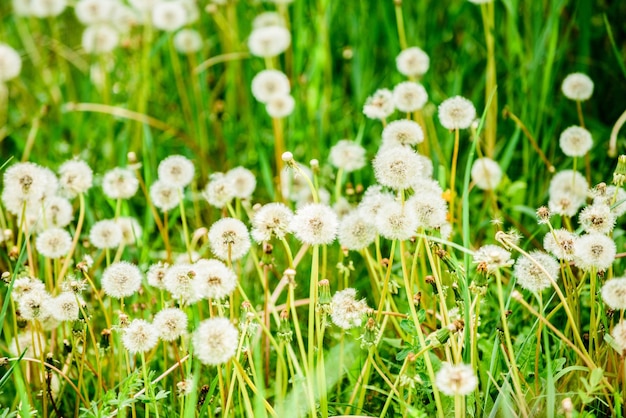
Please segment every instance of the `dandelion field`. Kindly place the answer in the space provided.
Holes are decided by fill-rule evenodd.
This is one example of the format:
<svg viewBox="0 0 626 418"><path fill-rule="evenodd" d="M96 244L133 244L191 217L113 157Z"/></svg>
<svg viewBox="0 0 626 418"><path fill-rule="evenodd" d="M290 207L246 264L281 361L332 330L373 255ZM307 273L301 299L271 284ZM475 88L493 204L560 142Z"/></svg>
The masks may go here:
<svg viewBox="0 0 626 418"><path fill-rule="evenodd" d="M17 0L0 2L0 272L0 417L310 417L623 417L626 398L626 275L624 271L626 151L624 139L626 76L626 5L620 2L487 0L431 2L369 1Z"/></svg>

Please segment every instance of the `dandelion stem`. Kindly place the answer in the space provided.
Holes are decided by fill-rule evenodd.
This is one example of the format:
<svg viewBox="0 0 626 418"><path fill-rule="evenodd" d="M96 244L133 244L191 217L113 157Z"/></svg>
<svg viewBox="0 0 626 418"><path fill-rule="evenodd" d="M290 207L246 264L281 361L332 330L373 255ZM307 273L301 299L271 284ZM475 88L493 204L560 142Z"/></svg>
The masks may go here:
<svg viewBox="0 0 626 418"><path fill-rule="evenodd" d="M555 168L549 161L524 123L509 109L505 107L503 111L503 118L509 117L513 120L522 131L531 144L533 148L539 156L547 168L550 173L554 173L556 170Z"/></svg>

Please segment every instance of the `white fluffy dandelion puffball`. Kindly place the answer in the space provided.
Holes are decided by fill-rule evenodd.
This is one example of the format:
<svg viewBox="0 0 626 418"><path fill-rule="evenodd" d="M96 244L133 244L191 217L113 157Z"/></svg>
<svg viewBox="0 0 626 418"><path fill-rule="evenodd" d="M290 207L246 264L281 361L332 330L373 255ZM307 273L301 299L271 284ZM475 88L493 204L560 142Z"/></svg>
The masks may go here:
<svg viewBox="0 0 626 418"><path fill-rule="evenodd" d="M594 84L590 77L583 73L578 72L567 75L564 80L561 87L563 93L568 99L576 101L586 101L593 95Z"/></svg>
<svg viewBox="0 0 626 418"><path fill-rule="evenodd" d="M195 355L203 364L210 365L218 365L226 362L235 355L238 346L239 334L238 330L231 323L227 318L217 317L202 321L194 333L192 341Z"/></svg>
<svg viewBox="0 0 626 418"><path fill-rule="evenodd" d="M465 98L460 96L456 96L451 98L450 98L441 103L438 109L439 119L443 127L450 130L469 128L476 117L476 111L472 102Z"/></svg>

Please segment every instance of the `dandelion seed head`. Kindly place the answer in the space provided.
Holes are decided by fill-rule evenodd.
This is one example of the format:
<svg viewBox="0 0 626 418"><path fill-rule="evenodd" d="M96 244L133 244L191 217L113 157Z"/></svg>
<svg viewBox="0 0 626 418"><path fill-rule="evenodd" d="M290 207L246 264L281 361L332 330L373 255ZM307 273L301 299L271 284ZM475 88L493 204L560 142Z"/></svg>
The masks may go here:
<svg viewBox="0 0 626 418"><path fill-rule="evenodd" d="M93 171L84 161L78 160L69 160L62 164L59 170L59 181L61 190L68 198L72 198L80 194L86 193L92 186L93 182Z"/></svg>
<svg viewBox="0 0 626 418"><path fill-rule="evenodd" d="M367 98L363 108L363 112L366 117L370 119L374 119L383 120L390 116L395 110L393 99L393 95L391 91L387 89L380 89L373 92L375 93Z"/></svg>
<svg viewBox="0 0 626 418"><path fill-rule="evenodd" d="M348 288L341 291L336 292L333 296L330 303L331 319L333 323L343 329L349 329L360 326L367 311L369 309L365 300L356 300L356 289L352 288Z"/></svg>
<svg viewBox="0 0 626 418"><path fill-rule="evenodd" d="M565 129L560 135L559 142L560 147L564 154L570 157L582 157L590 150L593 144L593 140L590 132L584 128L577 126L572 126Z"/></svg>
<svg viewBox="0 0 626 418"><path fill-rule="evenodd" d="M474 253L473 261L480 266L484 266L488 274L493 274L498 270L505 267L510 267L514 262L511 258L511 253L505 249L497 245L488 244L481 247Z"/></svg>
<svg viewBox="0 0 626 418"><path fill-rule="evenodd" d="M395 196L389 192L385 192L380 185L372 185L366 190L357 208L362 211L363 216L367 219L374 220L377 216L383 206L387 203L395 201Z"/></svg>
<svg viewBox="0 0 626 418"><path fill-rule="evenodd" d="M612 264L615 259L616 253L616 246L614 241L609 237L605 235L597 233L581 235L574 243L574 261L577 267L588 272L592 270L601 271L607 270Z"/></svg>
<svg viewBox="0 0 626 418"><path fill-rule="evenodd" d="M343 170L346 172L351 172L356 171L364 167L366 163L365 154L365 149L359 144L350 140L339 140L330 150L329 159L331 164L335 167Z"/></svg>
<svg viewBox="0 0 626 418"><path fill-rule="evenodd" d="M201 259L195 263L196 268L202 271L202 277L205 281L204 286L202 286L203 293L203 297L210 299L222 299L227 297L237 288L237 276L233 270L229 268L221 261L212 259L211 260Z"/></svg>
<svg viewBox="0 0 626 418"><path fill-rule="evenodd" d="M614 310L622 310L626 309L626 277L616 277L606 281L601 290L601 294L605 304Z"/></svg>
<svg viewBox="0 0 626 418"><path fill-rule="evenodd" d="M41 280L29 277L22 277L18 278L14 281L13 288L11 293L11 297L16 303L25 295L31 292L45 292L45 285Z"/></svg>
<svg viewBox="0 0 626 418"><path fill-rule="evenodd" d="M0 83L3 83L19 76L22 66L22 61L20 56L15 49L8 45L0 42Z"/></svg>
<svg viewBox="0 0 626 418"><path fill-rule="evenodd" d="M10 353L15 356L20 356L25 351L24 357L37 358L41 358L46 351L46 345L47 339L45 335L39 331L27 330L24 332L20 333L15 337L12 340L9 346Z"/></svg>
<svg viewBox="0 0 626 418"><path fill-rule="evenodd" d="M479 188L483 190L495 190L501 181L503 174L499 164L495 161L486 157L475 160L472 166L471 173L472 180L476 185Z"/></svg>
<svg viewBox="0 0 626 418"><path fill-rule="evenodd" d="M195 355L203 364L210 365L218 365L226 362L235 355L239 340L239 332L230 322L227 318L216 317L202 321L194 333L192 340Z"/></svg>
<svg viewBox="0 0 626 418"><path fill-rule="evenodd" d="M181 54L193 54L198 52L202 49L203 43L202 37L199 32L193 29L180 29L175 35L173 39L174 45L177 51Z"/></svg>
<svg viewBox="0 0 626 418"><path fill-rule="evenodd" d="M75 293L71 292L64 292L50 300L50 313L54 319L61 322L66 321L74 321L78 319L80 311L79 302Z"/></svg>
<svg viewBox="0 0 626 418"><path fill-rule="evenodd" d="M78 20L84 25L89 26L98 23L109 22L116 8L120 3L116 0L80 0L75 5L75 13Z"/></svg>
<svg viewBox="0 0 626 418"><path fill-rule="evenodd" d="M60 228L49 228L38 235L36 241L36 248L39 253L45 257L52 259L56 259L67 255L71 248L72 242L72 237L68 232Z"/></svg>
<svg viewBox="0 0 626 418"><path fill-rule="evenodd" d="M150 197L154 205L163 212L167 212L173 209L179 205L181 198L181 190L180 188L166 183L160 180L156 180L150 187Z"/></svg>
<svg viewBox="0 0 626 418"><path fill-rule="evenodd" d="M125 348L132 354L145 352L150 350L157 345L159 337L158 329L152 324L142 319L133 319L130 323L124 330L122 336L122 342Z"/></svg>
<svg viewBox="0 0 626 418"><path fill-rule="evenodd" d="M545 250L552 254L560 260L571 261L574 257L574 247L577 237L576 235L565 229L561 228L561 229L554 230L554 235L551 231L545 235L543 243Z"/></svg>
<svg viewBox="0 0 626 418"><path fill-rule="evenodd" d="M275 95L270 98L266 103L266 111L268 112L269 116L275 119L280 119L284 118L288 116L293 112L295 105L295 101L291 95L287 94L280 95Z"/></svg>
<svg viewBox="0 0 626 418"><path fill-rule="evenodd" d="M204 280L199 269L191 263L176 263L167 269L162 280L163 285L166 290L171 293L172 297L184 304L192 304L197 302L202 299L204 291Z"/></svg>
<svg viewBox="0 0 626 418"><path fill-rule="evenodd" d="M456 96L445 100L439 105L438 112L440 122L445 129L452 130L469 128L476 117L476 111L472 102L465 98L460 96Z"/></svg>
<svg viewBox="0 0 626 418"><path fill-rule="evenodd" d="M311 203L300 207L296 212L290 223L290 230L293 232L297 239L304 243L312 245L326 245L331 243L336 239L339 221L336 214L328 205L320 203Z"/></svg>
<svg viewBox="0 0 626 418"><path fill-rule="evenodd" d="M418 83L410 81L406 81L398 84L394 87L393 94L393 101L395 108L402 112L414 112L423 108L428 100L428 94L423 86Z"/></svg>
<svg viewBox="0 0 626 418"><path fill-rule="evenodd" d="M626 320L621 320L613 329L611 332L611 335L617 345L621 350L622 356L626 350Z"/></svg>
<svg viewBox="0 0 626 418"><path fill-rule="evenodd" d="M525 255L520 256L515 263L513 275L517 278L517 283L523 288L535 292L539 292L551 286L551 279L557 281L559 272L559 264L552 256L540 251L536 250L529 253L533 260ZM549 276L545 276L547 271ZM544 268L539 268L539 265Z"/></svg>
<svg viewBox="0 0 626 418"><path fill-rule="evenodd" d="M29 7L29 11L31 15L40 18L55 17L60 15L64 11L67 6L67 0L30 0Z"/></svg>
<svg viewBox="0 0 626 418"><path fill-rule="evenodd" d="M277 26L286 27L285 22L282 16L277 12L262 12L253 19L252 25L253 29L271 26Z"/></svg>
<svg viewBox="0 0 626 418"><path fill-rule="evenodd" d="M339 244L349 250L358 251L367 247L372 243L373 243L377 233L377 231L373 223L369 222L361 210L355 209L343 217L339 225L338 234Z"/></svg>
<svg viewBox="0 0 626 418"><path fill-rule="evenodd" d="M248 230L244 223L237 219L233 218L223 218L214 223L211 227L208 234L209 240L213 252L219 259L233 261L241 258L247 254L250 248L251 244Z"/></svg>
<svg viewBox="0 0 626 418"><path fill-rule="evenodd" d="M142 280L142 273L136 265L123 261L113 263L103 271L101 281L101 285L104 292L109 296L113 298L120 299L131 296L140 289Z"/></svg>
<svg viewBox="0 0 626 418"><path fill-rule="evenodd" d="M18 307L22 318L29 321L34 320L42 321L51 315L50 310L50 305L51 297L49 293L42 289L34 289L25 293L19 298Z"/></svg>
<svg viewBox="0 0 626 418"><path fill-rule="evenodd" d="M9 167L4 174L3 179L2 202L7 210L14 215L21 216L24 206L28 209L38 209L37 207L44 197L46 188L48 183L41 167L33 163L25 162L15 164Z"/></svg>
<svg viewBox="0 0 626 418"><path fill-rule="evenodd" d="M159 289L164 289L165 287L163 280L169 268L169 264L162 262L158 262L150 266L146 275L147 277L147 281L149 285Z"/></svg>
<svg viewBox="0 0 626 418"><path fill-rule="evenodd" d="M281 71L273 69L266 69L256 74L252 80L251 89L253 95L256 100L262 103L268 103L273 97L289 95L291 91L290 83L288 77Z"/></svg>
<svg viewBox="0 0 626 418"><path fill-rule="evenodd" d="M45 221L50 227L61 228L65 227L70 224L73 218L73 209L71 203L65 198L58 196L49 196L44 199L43 203L42 216Z"/></svg>
<svg viewBox="0 0 626 418"><path fill-rule="evenodd" d="M121 244L126 245L132 245L140 242L142 235L142 229L137 220L133 217L119 217L115 220L121 231Z"/></svg>
<svg viewBox="0 0 626 418"><path fill-rule="evenodd" d="M418 225L418 220L413 210L408 205L404 205L400 202L394 200L386 203L381 207L375 219L375 225L379 234L384 237L391 240L405 240L409 239L415 235Z"/></svg>
<svg viewBox="0 0 626 418"><path fill-rule="evenodd" d="M288 48L291 43L291 34L285 27L277 25L272 26L266 26L255 28L251 33L248 40L248 47L252 55L264 58L272 58L282 53Z"/></svg>
<svg viewBox="0 0 626 418"><path fill-rule="evenodd" d="M602 193L596 193L594 196L593 204L602 203L610 206L613 214L618 218L623 215L626 211L626 190L620 187L616 190L616 186L607 186Z"/></svg>
<svg viewBox="0 0 626 418"><path fill-rule="evenodd" d="M179 29L187 23L188 19L187 11L182 1L171 0L173 1L167 1L157 2L152 9L152 22L155 28L168 32L173 32Z"/></svg>
<svg viewBox="0 0 626 418"><path fill-rule="evenodd" d="M191 183L195 174L195 168L193 162L187 158L181 155L173 155L164 159L159 163L158 170L158 178L168 185L182 189Z"/></svg>
<svg viewBox="0 0 626 418"><path fill-rule="evenodd" d="M122 240L122 230L115 220L110 219L108 220L102 220L95 223L92 227L89 233L89 240L97 249L110 249L118 247Z"/></svg>
<svg viewBox="0 0 626 418"><path fill-rule="evenodd" d="M119 43L119 35L116 29L107 24L101 23L99 24L91 25L86 28L82 35L82 45L84 52L92 54L104 54L113 51Z"/></svg>
<svg viewBox="0 0 626 418"><path fill-rule="evenodd" d="M437 373L435 377L435 382L438 389L447 396L455 396L457 395L464 396L468 395L474 391L478 384L478 379L473 369L470 365L462 364L453 365L444 361L441 368Z"/></svg>
<svg viewBox="0 0 626 418"><path fill-rule="evenodd" d="M204 197L210 205L220 209L223 208L233 200L235 196L235 186L233 181L233 177L228 176L222 173L216 172L211 175L209 183L205 187L203 194Z"/></svg>
<svg viewBox="0 0 626 418"><path fill-rule="evenodd" d="M410 188L415 179L420 176L423 169L422 163L416 152L407 147L395 146L397 147L385 147L381 148L373 161L374 170L377 181L381 184L398 190L402 190Z"/></svg>
<svg viewBox="0 0 626 418"><path fill-rule="evenodd" d="M612 231L615 225L616 218L609 206L603 203L596 203L586 207L580 212L579 221L585 232L590 233L597 233L606 234Z"/></svg>
<svg viewBox="0 0 626 418"><path fill-rule="evenodd" d="M435 192L422 191L415 194L407 200L406 205L410 211L414 212L417 222L417 227L428 229L435 229L439 228L445 224L447 220L447 214L448 210L447 203L443 198L441 193Z"/></svg>
<svg viewBox="0 0 626 418"><path fill-rule="evenodd" d="M251 171L244 167L240 166L228 171L225 176L229 179L232 185L234 197L241 199L250 199L256 187L256 176Z"/></svg>
<svg viewBox="0 0 626 418"><path fill-rule="evenodd" d="M178 308L167 308L158 312L153 319L153 324L157 331L160 338L165 341L173 341L182 336L187 332L188 318L185 312Z"/></svg>
<svg viewBox="0 0 626 418"><path fill-rule="evenodd" d="M139 186L139 182L133 171L126 168L117 167L105 173L102 183L102 188L105 195L111 199L128 199L135 195Z"/></svg>
<svg viewBox="0 0 626 418"><path fill-rule="evenodd" d="M414 121L406 119L400 119L389 123L382 131L382 146L387 147L400 145L401 146L413 146L424 141L424 134L420 125Z"/></svg>
<svg viewBox="0 0 626 418"><path fill-rule="evenodd" d="M566 98L577 101L585 101L589 99L593 93L594 88L594 84L590 77L583 73L572 73L565 77L561 87L562 91Z"/></svg>
<svg viewBox="0 0 626 418"><path fill-rule="evenodd" d="M401 51L399 55L396 58L396 65L399 72L408 77L419 77L423 75L428 71L430 63L429 57L420 47L411 47Z"/></svg>
<svg viewBox="0 0 626 418"><path fill-rule="evenodd" d="M274 236L280 239L285 237L289 230L290 223L293 217L293 213L289 207L281 203L270 203L263 206L255 212L252 222L252 229L251 233L254 240L259 243L270 240Z"/></svg>

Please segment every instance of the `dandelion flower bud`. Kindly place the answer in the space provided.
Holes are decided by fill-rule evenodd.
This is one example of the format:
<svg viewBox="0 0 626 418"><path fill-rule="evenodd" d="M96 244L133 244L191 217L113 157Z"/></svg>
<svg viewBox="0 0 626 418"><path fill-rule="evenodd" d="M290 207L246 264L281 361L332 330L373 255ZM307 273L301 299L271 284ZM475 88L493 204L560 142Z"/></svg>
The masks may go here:
<svg viewBox="0 0 626 418"><path fill-rule="evenodd" d="M218 365L226 362L236 354L239 338L239 331L230 322L227 318L216 317L202 321L194 333L192 341L195 355L203 364L210 365Z"/></svg>
<svg viewBox="0 0 626 418"><path fill-rule="evenodd" d="M179 205L181 198L181 191L178 187L167 184L161 180L157 180L150 186L150 197L155 207L159 208L162 212L167 212L173 209Z"/></svg>
<svg viewBox="0 0 626 418"><path fill-rule="evenodd" d="M203 192L203 196L210 205L220 209L224 207L232 201L234 197L235 189L233 182L233 178L222 173L213 173Z"/></svg>
<svg viewBox="0 0 626 418"><path fill-rule="evenodd" d="M184 304L192 304L202 299L204 286L204 279L198 267L188 263L177 263L167 269L162 280L164 288L171 293L173 298Z"/></svg>
<svg viewBox="0 0 626 418"><path fill-rule="evenodd" d="M139 182L133 171L129 170L129 169L117 167L105 173L102 184L103 193L110 199L128 199L135 195L139 186Z"/></svg>
<svg viewBox="0 0 626 418"><path fill-rule="evenodd" d="M447 203L443 198L441 193L428 191L416 191L416 192L412 197L407 200L406 205L414 214L417 221L416 227L427 229L435 229L439 228L445 224L447 220L447 214L448 210Z"/></svg>
<svg viewBox="0 0 626 418"><path fill-rule="evenodd" d="M420 77L428 71L430 63L429 57L423 50L418 47L410 47L400 52L400 53L396 58L396 65L399 72L408 77Z"/></svg>
<svg viewBox="0 0 626 418"><path fill-rule="evenodd" d="M552 257L546 253L536 250L529 253L532 259L526 256L520 256L515 263L513 275L517 278L517 283L523 288L535 292L539 292L551 286L551 280L557 280L559 272L559 263Z"/></svg>
<svg viewBox="0 0 626 418"><path fill-rule="evenodd" d="M29 4L30 14L38 18L55 17L61 14L65 9L67 5L67 0L30 0L30 6Z"/></svg>
<svg viewBox="0 0 626 418"><path fill-rule="evenodd" d="M293 112L295 105L295 101L291 95L287 94L281 95L274 95L267 101L266 106L266 110L271 118L280 119L287 117Z"/></svg>
<svg viewBox="0 0 626 418"><path fill-rule="evenodd" d="M593 204L586 207L580 212L579 218L579 222L586 233L597 233L606 234L612 231L615 225L616 219L609 206L602 203L596 203L598 204Z"/></svg>
<svg viewBox="0 0 626 418"><path fill-rule="evenodd" d="M376 229L372 223L368 222L362 211L357 209L352 211L344 216L339 224L338 237L341 246L351 250L358 251L367 247L374 242L377 233Z"/></svg>
<svg viewBox="0 0 626 418"><path fill-rule="evenodd" d="M251 87L252 93L256 100L262 103L266 103L276 96L284 96L290 94L290 85L288 77L282 71L271 69L264 70L256 74L252 81Z"/></svg>
<svg viewBox="0 0 626 418"><path fill-rule="evenodd" d="M163 281L166 274L170 266L167 263L159 262L150 266L146 275L147 277L147 281L149 285L161 289L165 288Z"/></svg>
<svg viewBox="0 0 626 418"><path fill-rule="evenodd" d="M585 74L581 73L572 73L564 78L561 88L563 93L568 99L578 101L585 101L589 99L593 93L594 85L593 81Z"/></svg>
<svg viewBox="0 0 626 418"><path fill-rule="evenodd" d="M195 264L196 268L202 271L202 276L205 282L203 287L202 285L203 297L210 299L222 299L227 297L237 288L237 277L234 271L226 266L224 263L218 260L199 259Z"/></svg>
<svg viewBox="0 0 626 418"><path fill-rule="evenodd" d="M122 230L115 220L103 220L94 224L91 229L89 235L90 242L97 248L102 249L110 249L118 247L122 240Z"/></svg>
<svg viewBox="0 0 626 418"><path fill-rule="evenodd" d="M331 315L331 319L334 324L344 329L349 329L360 326L362 323L363 318L369 308L364 300L356 300L356 290L353 288L348 288L344 290L336 292L333 296L330 305Z"/></svg>
<svg viewBox="0 0 626 418"><path fill-rule="evenodd" d="M407 81L398 84L394 87L393 94L393 101L396 108L402 112L413 112L422 109L428 100L428 95L425 89L421 84L415 82Z"/></svg>
<svg viewBox="0 0 626 418"><path fill-rule="evenodd" d="M213 253L222 260L226 260L233 261L241 258L248 253L251 245L249 234L245 224L239 220L234 218L223 218L214 223L209 230L208 236Z"/></svg>
<svg viewBox="0 0 626 418"><path fill-rule="evenodd" d="M394 112L395 108L394 109L393 95L391 91L387 89L379 89L372 95L367 98L363 108L363 112L367 118L383 120L390 116Z"/></svg>
<svg viewBox="0 0 626 418"><path fill-rule="evenodd" d="M67 321L74 321L78 319L80 311L79 302L76 295L72 292L63 292L50 301L50 312L53 318L60 322Z"/></svg>
<svg viewBox="0 0 626 418"><path fill-rule="evenodd" d="M75 6L75 13L78 20L83 24L88 26L93 24L106 22L110 21L115 9L119 4L117 0L79 0Z"/></svg>
<svg viewBox="0 0 626 418"><path fill-rule="evenodd" d="M150 350L157 345L159 337L159 332L155 325L141 319L135 319L124 329L122 337L122 342L125 348L132 354L145 352Z"/></svg>
<svg viewBox="0 0 626 418"><path fill-rule="evenodd" d="M291 219L290 227L297 239L304 243L312 245L324 245L332 243L335 239L337 235L338 225L338 219L336 214L329 206L319 203L311 203L303 206L296 211L295 216Z"/></svg>
<svg viewBox="0 0 626 418"><path fill-rule="evenodd" d="M249 170L240 166L227 171L226 176L230 181L233 188L232 192L235 197L241 199L249 199L252 195L256 187L256 176Z"/></svg>
<svg viewBox="0 0 626 418"><path fill-rule="evenodd" d="M472 102L465 98L460 96L456 96L446 100L439 105L438 112L441 125L448 130L463 129L469 128L476 117L476 111Z"/></svg>
<svg viewBox="0 0 626 418"><path fill-rule="evenodd" d="M481 247L474 253L473 259L474 263L478 264L479 268L484 268L488 274L493 274L498 270L502 268L511 266L513 263L510 252L501 247L496 245L489 244Z"/></svg>
<svg viewBox="0 0 626 418"><path fill-rule="evenodd" d="M281 26L266 26L253 29L248 40L248 46L251 54L258 57L267 58L272 58L284 52L289 46L291 42L291 34L287 29Z"/></svg>
<svg viewBox="0 0 626 418"><path fill-rule="evenodd" d="M181 155L173 155L164 159L159 163L158 170L158 178L165 183L174 187L183 188L190 184L194 177L195 173L195 168L191 160Z"/></svg>
<svg viewBox="0 0 626 418"><path fill-rule="evenodd" d="M563 131L560 136L559 143L561 149L565 155L572 157L580 157L585 155L591 148L593 144L591 133L584 128L577 126L571 126Z"/></svg>
<svg viewBox="0 0 626 418"><path fill-rule="evenodd" d="M83 33L82 38L82 45L84 52L92 54L104 54L113 51L119 43L119 36L117 31L112 27L107 24L98 24L87 27Z"/></svg>
<svg viewBox="0 0 626 418"><path fill-rule="evenodd" d="M607 280L601 290L601 294L605 304L614 310L622 310L626 309L626 277L620 277Z"/></svg>
<svg viewBox="0 0 626 418"><path fill-rule="evenodd" d="M186 10L181 1L163 1L155 4L152 10L152 22L155 28L169 32L174 32L186 24L188 19Z"/></svg>
<svg viewBox="0 0 626 418"><path fill-rule="evenodd" d="M294 214L289 207L281 203L269 203L260 208L254 215L252 222L252 229L251 233L254 240L259 243L270 240L274 236L280 239L284 238L289 231L289 226Z"/></svg>
<svg viewBox="0 0 626 418"><path fill-rule="evenodd" d="M545 250L552 254L560 260L569 261L573 260L574 256L574 245L577 239L576 235L565 229L558 229L553 231L555 233L550 232L545 235L543 243Z"/></svg>
<svg viewBox="0 0 626 418"><path fill-rule="evenodd" d="M384 147L380 149L373 162L374 169L376 178L379 183L397 190L402 190L410 188L415 178L419 177L423 167L420 159L416 152L407 147L395 146L397 147Z"/></svg>
<svg viewBox="0 0 626 418"><path fill-rule="evenodd" d="M364 167L366 163L365 156L365 150L361 145L349 140L341 140L331 148L329 158L331 164L337 168L342 169L346 172L350 172L358 170Z"/></svg>
<svg viewBox="0 0 626 418"><path fill-rule="evenodd" d="M112 264L104 270L101 280L102 290L109 296L118 299L131 296L138 291L141 286L142 278L142 274L137 266L128 262L122 261Z"/></svg>
<svg viewBox="0 0 626 418"><path fill-rule="evenodd" d="M495 190L501 181L503 174L501 169L498 163L490 158L485 157L475 160L472 166L471 173L472 180L476 185L479 188L483 190Z"/></svg>
<svg viewBox="0 0 626 418"><path fill-rule="evenodd" d="M70 224L73 218L73 209L71 203L65 198L58 196L51 196L44 199L43 204L43 218L50 227L62 228Z"/></svg>
<svg viewBox="0 0 626 418"><path fill-rule="evenodd" d="M622 320L615 326L611 332L611 336L613 337L616 344L621 350L620 354L623 355L626 350L626 320Z"/></svg>
<svg viewBox="0 0 626 418"><path fill-rule="evenodd" d="M181 54L192 54L202 50L203 40L201 36L196 30L190 29L182 29L176 33L173 39L174 45L177 51Z"/></svg>
<svg viewBox="0 0 626 418"><path fill-rule="evenodd" d="M140 242L142 235L142 229L138 222L136 218L130 217L119 217L115 220L120 229L122 234L121 243L124 245L132 245Z"/></svg>
<svg viewBox="0 0 626 418"><path fill-rule="evenodd" d="M3 83L19 76L20 72L21 72L22 62L21 58L17 51L8 45L0 43L0 83Z"/></svg>
<svg viewBox="0 0 626 418"><path fill-rule="evenodd" d="M43 171L40 166L32 163L25 162L12 165L4 173L3 180L2 201L7 210L14 215L21 215L24 207L35 207L44 196L47 183Z"/></svg>
<svg viewBox="0 0 626 418"><path fill-rule="evenodd" d="M186 333L188 322L188 318L185 312L177 308L167 308L158 312L153 319L153 324L157 331L160 338L165 341L173 341Z"/></svg>
<svg viewBox="0 0 626 418"><path fill-rule="evenodd" d="M463 396L468 395L474 391L478 384L478 380L471 366L470 365L462 364L453 365L444 361L441 368L437 373L435 377L435 382L438 389L447 396L454 396L458 395Z"/></svg>
<svg viewBox="0 0 626 418"><path fill-rule="evenodd" d="M423 142L424 138L424 134L422 128L418 123L411 120L403 119L391 122L382 131L382 147L399 146L412 146Z"/></svg>
<svg viewBox="0 0 626 418"><path fill-rule="evenodd" d="M418 226L418 222L414 211L408 206L396 201L391 201L382 206L378 214L375 219L375 225L379 233L384 237L391 240L407 240L414 236Z"/></svg>
<svg viewBox="0 0 626 418"><path fill-rule="evenodd" d="M608 269L615 259L616 253L616 246L614 241L609 237L605 235L597 233L583 235L579 237L574 244L574 258L576 266L583 270L588 271L594 269L598 271L603 271Z"/></svg>
<svg viewBox="0 0 626 418"><path fill-rule="evenodd" d="M92 187L93 179L93 171L84 161L78 160L68 160L59 169L59 180L62 191L70 198L86 192Z"/></svg>
<svg viewBox="0 0 626 418"><path fill-rule="evenodd" d="M50 228L38 235L36 242L36 248L39 253L45 257L52 259L63 257L69 252L72 244L72 238L68 232L60 228Z"/></svg>
<svg viewBox="0 0 626 418"><path fill-rule="evenodd" d="M271 26L279 26L286 27L285 22L282 16L277 12L263 12L256 16L252 22L252 26L254 29L259 28Z"/></svg>

